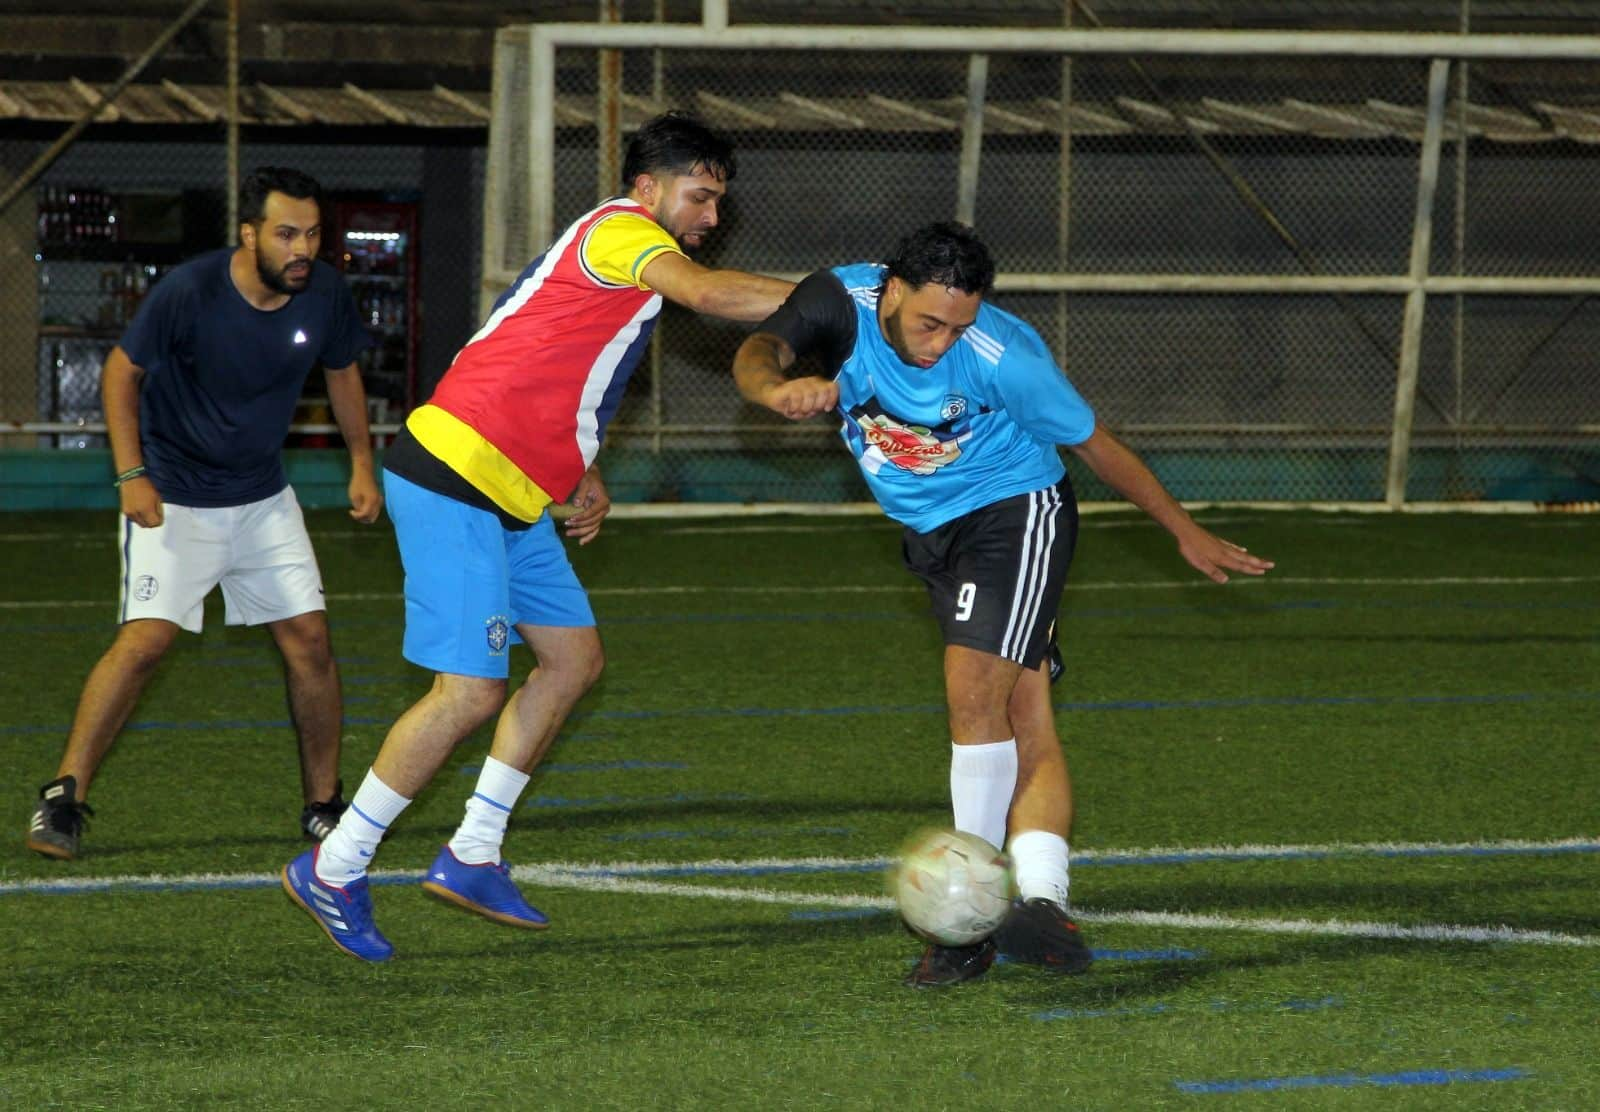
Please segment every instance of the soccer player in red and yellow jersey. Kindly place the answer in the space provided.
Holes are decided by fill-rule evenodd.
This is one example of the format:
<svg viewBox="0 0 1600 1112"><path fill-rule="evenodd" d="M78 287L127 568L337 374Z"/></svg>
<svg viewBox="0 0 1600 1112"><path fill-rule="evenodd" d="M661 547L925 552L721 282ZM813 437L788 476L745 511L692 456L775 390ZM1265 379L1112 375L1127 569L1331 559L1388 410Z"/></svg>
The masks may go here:
<svg viewBox="0 0 1600 1112"><path fill-rule="evenodd" d="M570 502L578 508L565 525L579 544L592 540L611 504L594 463L606 426L643 351L665 298L704 314L745 322L762 321L784 301L791 283L737 271L707 269L688 258L713 228L735 166L730 144L693 118L671 112L642 126L623 159L624 195L605 201L573 222L514 282L385 455L385 490L405 569L405 658L436 673L432 689L396 721L337 831L284 868L283 885L342 949L372 962L389 958L393 949L373 923L365 869L389 825L442 766L460 740L498 712L493 742L460 827L433 862L424 884L434 894L511 926L540 929L548 920L521 897L499 852L508 818L531 774L571 709L602 672L603 654L591 609L547 511L551 503ZM537 666L508 700L508 646L520 639L534 651Z"/></svg>

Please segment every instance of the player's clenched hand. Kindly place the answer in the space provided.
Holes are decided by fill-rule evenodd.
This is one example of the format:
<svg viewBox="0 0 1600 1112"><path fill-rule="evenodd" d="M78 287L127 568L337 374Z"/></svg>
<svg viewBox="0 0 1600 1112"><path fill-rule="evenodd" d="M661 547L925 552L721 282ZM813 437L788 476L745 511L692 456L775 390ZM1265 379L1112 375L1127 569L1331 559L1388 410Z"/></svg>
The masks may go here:
<svg viewBox="0 0 1600 1112"><path fill-rule="evenodd" d="M162 499L153 482L145 475L123 482L119 489L120 508L123 515L135 524L145 528L156 528L164 523L164 511Z"/></svg>
<svg viewBox="0 0 1600 1112"><path fill-rule="evenodd" d="M837 382L815 376L787 380L769 386L762 395L762 403L774 411L791 420L801 420L832 410L837 406L839 392Z"/></svg>
<svg viewBox="0 0 1600 1112"><path fill-rule="evenodd" d="M1214 581L1220 583L1228 582L1228 570L1259 577L1275 566L1274 562L1251 554L1243 547L1218 537L1203 528L1197 527L1179 539L1180 552L1188 563Z"/></svg>
<svg viewBox="0 0 1600 1112"><path fill-rule="evenodd" d="M568 536L583 545L594 539L611 507L611 499L596 467L591 467L580 479L569 501L576 510L565 519L564 528Z"/></svg>
<svg viewBox="0 0 1600 1112"><path fill-rule="evenodd" d="M347 492L351 507L349 513L351 517L359 522L367 524L373 523L377 519L383 504L383 497L373 476L358 469L352 476Z"/></svg>

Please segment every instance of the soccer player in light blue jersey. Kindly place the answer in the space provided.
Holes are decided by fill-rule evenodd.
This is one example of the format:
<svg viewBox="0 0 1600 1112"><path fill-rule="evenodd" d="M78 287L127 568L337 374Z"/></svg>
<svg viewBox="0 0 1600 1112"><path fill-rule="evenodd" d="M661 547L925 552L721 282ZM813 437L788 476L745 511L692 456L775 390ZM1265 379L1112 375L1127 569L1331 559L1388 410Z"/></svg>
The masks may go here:
<svg viewBox="0 0 1600 1112"><path fill-rule="evenodd" d="M995 271L984 243L962 224L937 222L907 236L888 264L856 263L814 273L740 346L732 371L743 397L796 421L834 410L842 417L841 433L884 512L903 525L906 566L924 582L945 641L944 671L952 741L950 783L955 826L1011 851L1020 896L996 935L968 947L929 945L907 983L921 988L958 983L984 974L999 954L1059 972L1083 972L1093 959L1068 911L1068 844L1072 815L1070 780L1054 721L1049 685L1063 670L1054 626L1077 533L1077 503L1056 446L1066 445L1098 478L1169 530L1188 564L1220 584L1233 572L1260 576L1274 565L1198 525L1135 454L1103 427L1028 323L986 302ZM798 357L818 357L826 375L787 378Z"/></svg>

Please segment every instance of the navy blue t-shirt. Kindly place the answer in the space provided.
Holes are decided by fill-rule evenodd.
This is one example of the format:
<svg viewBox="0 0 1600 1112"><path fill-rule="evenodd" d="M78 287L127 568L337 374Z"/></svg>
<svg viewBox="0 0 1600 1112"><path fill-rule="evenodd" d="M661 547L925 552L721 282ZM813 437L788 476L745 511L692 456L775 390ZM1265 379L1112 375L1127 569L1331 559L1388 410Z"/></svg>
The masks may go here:
<svg viewBox="0 0 1600 1112"><path fill-rule="evenodd" d="M307 375L317 362L334 369L348 367L372 340L360 323L353 297L338 271L324 262L313 262L309 284L277 310L263 311L249 304L234 285L228 269L233 250L225 247L179 265L153 288L120 342L129 359L145 371L140 390L140 436L143 462L163 500L180 505L207 507L240 505L270 497L287 486L280 453Z"/></svg>

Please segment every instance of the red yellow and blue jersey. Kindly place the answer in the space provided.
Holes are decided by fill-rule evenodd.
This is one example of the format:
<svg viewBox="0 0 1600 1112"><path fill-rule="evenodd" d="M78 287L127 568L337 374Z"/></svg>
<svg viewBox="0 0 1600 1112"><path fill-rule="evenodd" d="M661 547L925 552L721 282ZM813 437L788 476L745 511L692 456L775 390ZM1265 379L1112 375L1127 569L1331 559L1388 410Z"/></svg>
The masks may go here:
<svg viewBox="0 0 1600 1112"><path fill-rule="evenodd" d="M606 201L574 222L498 299L487 321L459 352L430 399L407 418L407 431L430 453L511 517L535 522L550 503L566 499L594 459L629 378L641 358L661 308L662 297L643 283L641 271L663 252L683 253L677 241L639 203L622 198Z"/></svg>

